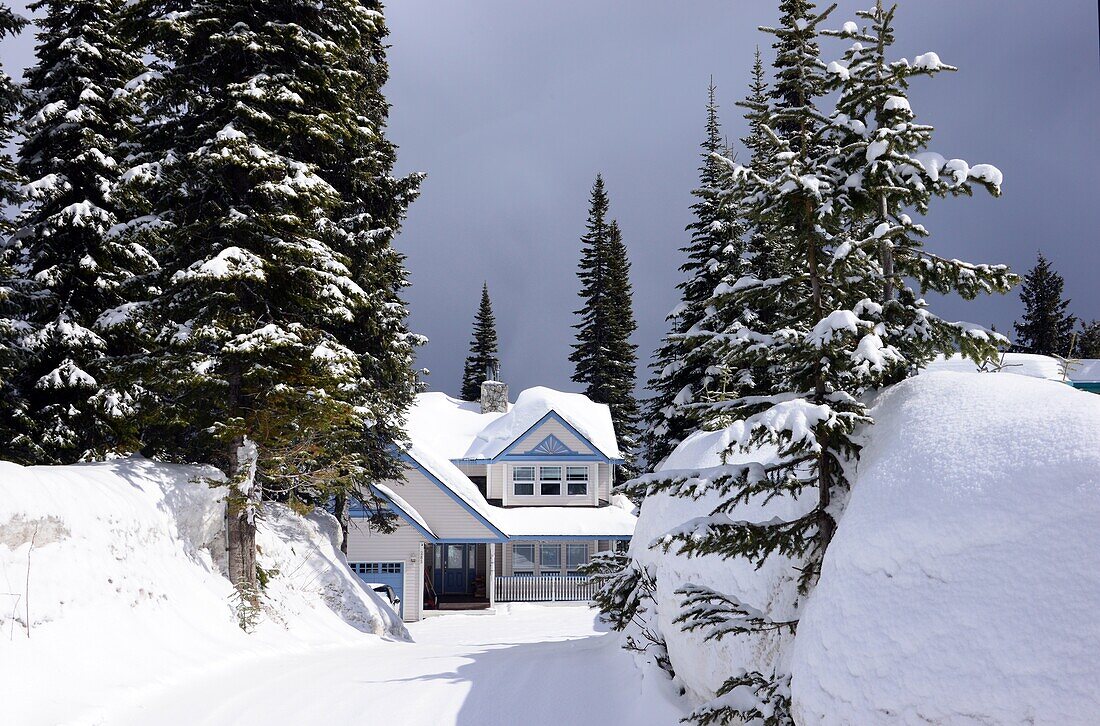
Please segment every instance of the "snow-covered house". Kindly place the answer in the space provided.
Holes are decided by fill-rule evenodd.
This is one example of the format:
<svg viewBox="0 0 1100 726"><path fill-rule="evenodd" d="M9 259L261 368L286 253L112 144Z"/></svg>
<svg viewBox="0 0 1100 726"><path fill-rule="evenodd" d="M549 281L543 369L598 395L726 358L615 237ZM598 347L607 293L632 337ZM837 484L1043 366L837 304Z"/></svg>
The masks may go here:
<svg viewBox="0 0 1100 726"><path fill-rule="evenodd" d="M514 405L507 402L507 387L490 381L483 389L481 402L464 402L439 393L420 393L407 419L410 444L404 450L406 481L376 483L374 489L398 517L397 531L387 534L369 530L354 511L348 546L349 563L366 581L392 585L401 599L402 618L417 621L427 610L491 608L497 601L534 600L586 600L590 598L589 581L577 571L597 552L612 549L629 540L636 521L629 504L610 492L616 468L622 461L608 408L583 396L539 387L521 392Z"/></svg>

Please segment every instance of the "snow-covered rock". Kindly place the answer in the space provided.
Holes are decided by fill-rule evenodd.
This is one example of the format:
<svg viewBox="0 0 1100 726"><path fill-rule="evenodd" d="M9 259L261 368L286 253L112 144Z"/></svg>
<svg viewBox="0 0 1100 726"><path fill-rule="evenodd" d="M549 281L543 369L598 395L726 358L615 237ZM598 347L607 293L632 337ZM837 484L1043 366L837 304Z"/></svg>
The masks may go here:
<svg viewBox="0 0 1100 726"><path fill-rule="evenodd" d="M97 723L100 705L136 696L134 683L150 688L230 661L374 636L406 639L407 633L390 608L361 586L338 552L338 525L331 516L319 512L304 518L279 505L264 506L258 532L259 562L269 577L264 594L265 612L255 633L247 635L237 626L232 587L224 575L223 491L199 478L217 476L215 470L160 464L136 457L112 462L59 467L23 467L0 461L0 693L25 693L34 697L0 699L0 723L23 724L64 722L78 715Z"/></svg>
<svg viewBox="0 0 1100 726"><path fill-rule="evenodd" d="M941 372L924 373L883 393L878 402L848 506L824 562L821 580L807 603L792 651L792 696L799 724L1100 724L1100 566L1100 397L1055 382L1017 375Z"/></svg>

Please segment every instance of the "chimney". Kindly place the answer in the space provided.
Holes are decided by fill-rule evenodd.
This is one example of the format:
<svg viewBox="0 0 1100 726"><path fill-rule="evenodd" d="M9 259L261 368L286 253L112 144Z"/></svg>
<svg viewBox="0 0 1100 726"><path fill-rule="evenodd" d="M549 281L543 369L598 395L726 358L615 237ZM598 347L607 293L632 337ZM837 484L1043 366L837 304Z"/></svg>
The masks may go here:
<svg viewBox="0 0 1100 726"><path fill-rule="evenodd" d="M509 389L507 385L499 380L499 363L488 367L486 371L486 379L481 386L480 406L482 413L507 413Z"/></svg>

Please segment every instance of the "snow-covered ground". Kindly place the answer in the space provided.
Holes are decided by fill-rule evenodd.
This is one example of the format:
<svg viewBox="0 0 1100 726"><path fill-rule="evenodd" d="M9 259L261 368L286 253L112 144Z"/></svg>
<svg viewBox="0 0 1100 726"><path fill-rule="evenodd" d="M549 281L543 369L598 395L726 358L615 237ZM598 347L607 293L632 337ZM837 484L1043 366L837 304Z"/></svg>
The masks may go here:
<svg viewBox="0 0 1100 726"><path fill-rule="evenodd" d="M159 692L111 712L96 723L106 726L221 726L266 726L367 723L412 726L608 726L615 724L675 725L684 714L674 703L669 682L654 673L652 683L642 679L630 656L619 648L617 637L597 626L595 611L583 606L547 606L520 604L501 607L496 614L449 614L409 625L414 642L373 641L258 659L168 683Z"/></svg>
<svg viewBox="0 0 1100 726"><path fill-rule="evenodd" d="M613 634L601 632L589 607L503 606L498 614L450 614L405 628L391 611L351 573L335 545L336 521L324 512L302 517L279 505L265 505L258 536L260 564L269 576L262 619L254 633L246 635L237 625L232 588L224 575L223 491L199 479L217 472L134 459L66 467L21 467L0 461L0 725L67 726L246 724L380 723L410 726L640 723L672 726L680 716L670 682L657 672L647 681Z"/></svg>

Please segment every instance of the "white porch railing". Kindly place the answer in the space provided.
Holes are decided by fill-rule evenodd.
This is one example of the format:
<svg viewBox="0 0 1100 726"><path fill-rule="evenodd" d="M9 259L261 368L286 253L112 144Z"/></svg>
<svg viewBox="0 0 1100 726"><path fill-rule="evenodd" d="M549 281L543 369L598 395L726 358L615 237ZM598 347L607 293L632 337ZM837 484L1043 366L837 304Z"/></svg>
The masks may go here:
<svg viewBox="0 0 1100 726"><path fill-rule="evenodd" d="M497 602L582 602L591 600L593 588L589 576L497 576L495 584L496 589L495 598Z"/></svg>

